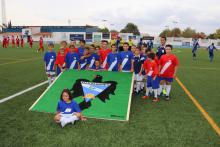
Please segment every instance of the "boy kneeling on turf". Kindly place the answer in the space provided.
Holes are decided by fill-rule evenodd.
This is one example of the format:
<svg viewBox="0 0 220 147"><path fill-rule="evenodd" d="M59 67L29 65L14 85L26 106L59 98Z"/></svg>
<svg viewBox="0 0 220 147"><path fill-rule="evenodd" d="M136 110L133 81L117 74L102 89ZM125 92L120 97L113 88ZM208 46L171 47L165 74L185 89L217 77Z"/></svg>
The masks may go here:
<svg viewBox="0 0 220 147"><path fill-rule="evenodd" d="M82 115L80 108L76 101L72 100L72 96L70 90L66 89L64 89L61 94L60 101L58 102L57 111L56 115L55 115L54 119L57 123L61 123L62 128L66 125L70 123L74 124L75 121L82 120L86 120Z"/></svg>
<svg viewBox="0 0 220 147"><path fill-rule="evenodd" d="M145 96L141 97L144 99L147 99L149 96L150 89L152 88L154 93L154 97L153 102L157 102L159 100L158 97L159 80L158 76L159 72L158 66L154 59L155 59L155 53L152 52L148 54L148 58L147 59L144 63L143 67L145 70L147 78L147 83L146 92Z"/></svg>

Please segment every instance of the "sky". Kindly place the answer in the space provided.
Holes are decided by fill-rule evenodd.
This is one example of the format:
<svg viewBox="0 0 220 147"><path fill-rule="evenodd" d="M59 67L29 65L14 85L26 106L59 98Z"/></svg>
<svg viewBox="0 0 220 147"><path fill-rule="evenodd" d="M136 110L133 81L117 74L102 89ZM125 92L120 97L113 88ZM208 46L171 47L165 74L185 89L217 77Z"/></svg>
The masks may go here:
<svg viewBox="0 0 220 147"><path fill-rule="evenodd" d="M184 29L189 26L199 32L204 32L207 34L214 33L220 26L220 0L5 0L6 6L6 15L7 21L11 20L13 25L69 25L68 20L70 20L71 25L85 25L87 24L102 27L107 27L110 29L115 29L119 31L129 22L131 22L137 25L141 33L147 33L153 35L157 35L166 28L173 29L171 28L177 27Z"/></svg>

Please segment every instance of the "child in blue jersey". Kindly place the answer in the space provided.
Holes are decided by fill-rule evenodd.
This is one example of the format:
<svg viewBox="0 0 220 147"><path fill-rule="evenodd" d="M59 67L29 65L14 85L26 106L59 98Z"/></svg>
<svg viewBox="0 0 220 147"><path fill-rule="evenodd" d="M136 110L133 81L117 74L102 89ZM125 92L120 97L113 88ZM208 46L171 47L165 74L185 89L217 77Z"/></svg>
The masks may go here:
<svg viewBox="0 0 220 147"><path fill-rule="evenodd" d="M66 68L69 69L76 69L80 70L79 60L79 56L75 51L75 45L70 45L69 48L70 48L70 52L68 52L65 58Z"/></svg>
<svg viewBox="0 0 220 147"><path fill-rule="evenodd" d="M117 53L117 46L114 44L112 44L111 47L111 52L108 54L107 59L108 71L119 71L120 64L121 62L121 58L119 53Z"/></svg>
<svg viewBox="0 0 220 147"><path fill-rule="evenodd" d="M47 45L49 46L48 47L49 51L46 52L44 56L45 68L48 79L49 86L54 80L55 78L55 69L54 65L56 58L56 53L53 51L54 45L55 44L51 43Z"/></svg>
<svg viewBox="0 0 220 147"><path fill-rule="evenodd" d="M120 71L125 72L133 72L133 55L131 51L128 51L129 47L129 45L126 41L123 45L123 50L125 50L120 53L121 59Z"/></svg>
<svg viewBox="0 0 220 147"><path fill-rule="evenodd" d="M210 46L209 45L207 49L209 53L210 62L212 62L214 58L214 50L218 51L217 50L215 46L214 45L214 44L213 42Z"/></svg>
<svg viewBox="0 0 220 147"><path fill-rule="evenodd" d="M134 58L134 78L135 82L134 89L135 93L139 93L140 92L142 87L141 88L141 84L143 81L142 71L143 69L143 64L145 60L145 58L141 53L141 49L142 48L138 47L135 49Z"/></svg>
<svg viewBox="0 0 220 147"><path fill-rule="evenodd" d="M95 68L90 70L97 71L104 71L105 69L101 67L100 61L98 60L96 60L95 63Z"/></svg>
<svg viewBox="0 0 220 147"><path fill-rule="evenodd" d="M80 57L80 68L81 70L85 70L88 69L89 61L90 54L89 51L89 47L85 47L83 56Z"/></svg>
<svg viewBox="0 0 220 147"><path fill-rule="evenodd" d="M70 123L74 124L75 121L82 120L86 120L82 115L81 110L79 106L76 101L72 100L72 96L70 90L66 89L64 89L61 94L60 99L59 103L58 101L56 116L55 114L54 120L58 123L61 123L62 128L63 127L67 124Z"/></svg>
<svg viewBox="0 0 220 147"><path fill-rule="evenodd" d="M95 67L95 61L99 61L100 59L100 58L96 52L96 48L95 45L92 44L89 49L90 57L88 58L89 60L88 68L91 69L95 69L96 65Z"/></svg>
<svg viewBox="0 0 220 147"><path fill-rule="evenodd" d="M161 56L165 54L166 54L165 48L166 44L166 39L167 41L166 37L161 37L160 40L160 44L161 44L157 49L156 55L159 60Z"/></svg>
<svg viewBox="0 0 220 147"><path fill-rule="evenodd" d="M150 39L147 43L147 47L148 49L152 49L153 47L153 41Z"/></svg>
<svg viewBox="0 0 220 147"><path fill-rule="evenodd" d="M196 58L196 52L199 47L199 44L197 39L194 39L193 42L192 52L193 56L193 60L197 59Z"/></svg>

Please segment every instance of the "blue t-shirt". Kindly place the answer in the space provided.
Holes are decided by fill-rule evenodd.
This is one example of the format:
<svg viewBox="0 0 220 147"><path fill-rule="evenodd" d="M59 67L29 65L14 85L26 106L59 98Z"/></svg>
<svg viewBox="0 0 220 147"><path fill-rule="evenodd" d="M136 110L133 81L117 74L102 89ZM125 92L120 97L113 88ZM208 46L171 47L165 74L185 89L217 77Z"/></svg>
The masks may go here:
<svg viewBox="0 0 220 147"><path fill-rule="evenodd" d="M214 50L215 49L217 48L213 45L209 45L211 46L208 46L208 50L211 54Z"/></svg>
<svg viewBox="0 0 220 147"><path fill-rule="evenodd" d="M78 54L74 52L75 53L68 52L65 59L66 65L67 68L70 69L78 69L79 57L79 55Z"/></svg>
<svg viewBox="0 0 220 147"><path fill-rule="evenodd" d="M82 61L81 58L79 64L80 62L80 69L85 70L87 66L89 63L89 57L86 58L85 57Z"/></svg>
<svg viewBox="0 0 220 147"><path fill-rule="evenodd" d="M120 53L121 59L121 63L123 72L124 71L130 71L131 69L131 67L133 59L133 53L130 51L123 51Z"/></svg>
<svg viewBox="0 0 220 147"><path fill-rule="evenodd" d="M65 114L71 114L75 112L81 112L79 105L76 103L77 102L73 100L69 103L64 102L66 101L60 100L58 103L57 107L57 111L62 113Z"/></svg>
<svg viewBox="0 0 220 147"><path fill-rule="evenodd" d="M146 59L145 56L141 55L137 56L134 55L134 73L136 74L140 73L142 64L143 64Z"/></svg>
<svg viewBox="0 0 220 147"><path fill-rule="evenodd" d="M100 57L95 53L91 54L92 55L88 58L89 62L88 60L89 64L88 62L89 65L89 68L92 69L96 68L95 67L95 61L99 60Z"/></svg>
<svg viewBox="0 0 220 147"><path fill-rule="evenodd" d="M112 52L108 54L107 58L108 70L111 71L118 71L119 70L119 66L121 63L121 58L119 53L112 53Z"/></svg>
<svg viewBox="0 0 220 147"><path fill-rule="evenodd" d="M53 68L56 58L56 54L53 50L52 52L47 51L44 56L44 61L46 64L46 71L54 71Z"/></svg>
<svg viewBox="0 0 220 147"><path fill-rule="evenodd" d="M165 47L163 46L159 46L157 49L157 50L156 54L158 58L159 60L161 56L165 54L166 54Z"/></svg>
<svg viewBox="0 0 220 147"><path fill-rule="evenodd" d="M84 49L86 49L80 46L78 49L79 54L79 58L80 57L84 55Z"/></svg>

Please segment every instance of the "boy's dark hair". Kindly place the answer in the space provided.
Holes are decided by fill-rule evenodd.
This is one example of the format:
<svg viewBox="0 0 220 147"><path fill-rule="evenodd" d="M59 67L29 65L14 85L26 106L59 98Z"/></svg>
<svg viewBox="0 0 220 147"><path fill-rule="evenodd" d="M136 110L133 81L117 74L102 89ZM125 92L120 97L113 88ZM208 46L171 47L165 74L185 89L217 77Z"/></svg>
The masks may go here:
<svg viewBox="0 0 220 147"><path fill-rule="evenodd" d="M147 53L153 51L150 49L148 49L144 52Z"/></svg>
<svg viewBox="0 0 220 147"><path fill-rule="evenodd" d="M89 50L90 49L89 46L85 46L85 50Z"/></svg>
<svg viewBox="0 0 220 147"><path fill-rule="evenodd" d="M63 99L62 97L64 92L66 92L69 96L69 100L72 100L73 98L71 93L69 89L66 88L62 90L64 91L61 92L60 100L64 100Z"/></svg>
<svg viewBox="0 0 220 147"><path fill-rule="evenodd" d="M141 51L141 47L136 47L136 50L137 48L140 52Z"/></svg>
<svg viewBox="0 0 220 147"><path fill-rule="evenodd" d="M93 44L91 44L90 47L95 48L97 47Z"/></svg>
<svg viewBox="0 0 220 147"><path fill-rule="evenodd" d="M49 44L48 42L48 47L54 47L54 45L51 41Z"/></svg>
<svg viewBox="0 0 220 147"><path fill-rule="evenodd" d="M144 41L143 46L143 47L147 48L147 45Z"/></svg>
<svg viewBox="0 0 220 147"><path fill-rule="evenodd" d="M59 44L61 44L65 43L67 46L67 42L65 41L61 41L61 43Z"/></svg>
<svg viewBox="0 0 220 147"><path fill-rule="evenodd" d="M167 38L164 36L160 37L165 39L166 42Z"/></svg>
<svg viewBox="0 0 220 147"><path fill-rule="evenodd" d="M128 42L124 42L123 45L128 45L129 47L129 43Z"/></svg>
<svg viewBox="0 0 220 147"><path fill-rule="evenodd" d="M86 42L83 38L81 41L80 39L80 43L86 44Z"/></svg>
<svg viewBox="0 0 220 147"><path fill-rule="evenodd" d="M100 41L103 43L104 42L108 44L108 42L109 41L105 40Z"/></svg>
<svg viewBox="0 0 220 147"><path fill-rule="evenodd" d="M114 47L112 46L116 47L116 44L112 44L111 47Z"/></svg>
<svg viewBox="0 0 220 147"><path fill-rule="evenodd" d="M170 47L172 51L173 47L173 46L169 44L168 44L164 47L167 48L165 47Z"/></svg>
<svg viewBox="0 0 220 147"><path fill-rule="evenodd" d="M70 45L69 48L75 48L75 45Z"/></svg>
<svg viewBox="0 0 220 147"><path fill-rule="evenodd" d="M148 57L153 60L154 60L155 56L155 53L152 52L148 54Z"/></svg>

